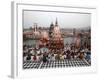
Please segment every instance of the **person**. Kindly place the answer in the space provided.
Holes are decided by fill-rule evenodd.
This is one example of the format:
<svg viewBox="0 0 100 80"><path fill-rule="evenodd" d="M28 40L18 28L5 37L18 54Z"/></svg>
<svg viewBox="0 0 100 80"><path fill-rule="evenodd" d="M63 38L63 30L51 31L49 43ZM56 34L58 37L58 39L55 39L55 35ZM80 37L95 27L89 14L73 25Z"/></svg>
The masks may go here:
<svg viewBox="0 0 100 80"><path fill-rule="evenodd" d="M68 49L67 54L67 59L70 59L71 57L70 51Z"/></svg>
<svg viewBox="0 0 100 80"><path fill-rule="evenodd" d="M25 62L27 60L27 56L23 56L23 61Z"/></svg>
<svg viewBox="0 0 100 80"><path fill-rule="evenodd" d="M88 51L86 54L86 58L85 58L90 64L91 60L91 53Z"/></svg>
<svg viewBox="0 0 100 80"><path fill-rule="evenodd" d="M26 60L30 61L28 60L31 60L31 55L29 53L26 59Z"/></svg>
<svg viewBox="0 0 100 80"><path fill-rule="evenodd" d="M49 60L47 60L47 56L46 51L43 55L43 63L45 63Z"/></svg>
<svg viewBox="0 0 100 80"><path fill-rule="evenodd" d="M57 59L55 60L60 60L60 54L59 53L55 56L53 56Z"/></svg>
<svg viewBox="0 0 100 80"><path fill-rule="evenodd" d="M84 58L84 53L82 52L80 52L79 58L82 59Z"/></svg>
<svg viewBox="0 0 100 80"><path fill-rule="evenodd" d="M33 49L29 52L33 55L35 55L35 51Z"/></svg>
<svg viewBox="0 0 100 80"><path fill-rule="evenodd" d="M36 56L36 61L40 61L40 55L38 53Z"/></svg>
<svg viewBox="0 0 100 80"><path fill-rule="evenodd" d="M74 52L72 50L71 55L74 60Z"/></svg>
<svg viewBox="0 0 100 80"><path fill-rule="evenodd" d="M54 54L51 55L51 60L54 61L55 59Z"/></svg>
<svg viewBox="0 0 100 80"><path fill-rule="evenodd" d="M50 57L52 57L50 53L48 55L48 61L50 62L52 58Z"/></svg>
<svg viewBox="0 0 100 80"><path fill-rule="evenodd" d="M33 55L33 61L36 61L36 55Z"/></svg>
<svg viewBox="0 0 100 80"><path fill-rule="evenodd" d="M40 54L40 50L38 48L36 52L38 54Z"/></svg>
<svg viewBox="0 0 100 80"><path fill-rule="evenodd" d="M60 60L64 60L65 57L63 53L61 56L60 54Z"/></svg>
<svg viewBox="0 0 100 80"><path fill-rule="evenodd" d="M66 56L66 52L65 50L63 54L64 58L64 59L68 58Z"/></svg>

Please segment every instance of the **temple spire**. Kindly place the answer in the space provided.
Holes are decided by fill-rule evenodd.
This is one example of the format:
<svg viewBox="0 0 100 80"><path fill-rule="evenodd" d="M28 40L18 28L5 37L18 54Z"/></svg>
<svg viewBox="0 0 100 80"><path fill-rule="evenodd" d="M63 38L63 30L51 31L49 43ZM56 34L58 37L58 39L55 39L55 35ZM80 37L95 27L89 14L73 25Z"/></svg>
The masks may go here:
<svg viewBox="0 0 100 80"><path fill-rule="evenodd" d="M58 22L56 17L55 27L56 26L58 26Z"/></svg>
<svg viewBox="0 0 100 80"><path fill-rule="evenodd" d="M54 22L51 22L51 26L54 26L53 23Z"/></svg>

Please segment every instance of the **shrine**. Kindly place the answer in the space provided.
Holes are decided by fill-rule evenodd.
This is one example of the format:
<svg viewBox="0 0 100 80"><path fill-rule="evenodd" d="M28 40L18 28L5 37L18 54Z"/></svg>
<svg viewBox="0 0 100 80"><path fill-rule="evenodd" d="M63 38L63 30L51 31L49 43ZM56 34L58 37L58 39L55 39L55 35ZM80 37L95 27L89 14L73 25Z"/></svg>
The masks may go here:
<svg viewBox="0 0 100 80"><path fill-rule="evenodd" d="M51 23L49 31L49 49L55 50L59 49L63 49L64 47L63 38L62 38L60 29L56 18L55 26L53 23Z"/></svg>

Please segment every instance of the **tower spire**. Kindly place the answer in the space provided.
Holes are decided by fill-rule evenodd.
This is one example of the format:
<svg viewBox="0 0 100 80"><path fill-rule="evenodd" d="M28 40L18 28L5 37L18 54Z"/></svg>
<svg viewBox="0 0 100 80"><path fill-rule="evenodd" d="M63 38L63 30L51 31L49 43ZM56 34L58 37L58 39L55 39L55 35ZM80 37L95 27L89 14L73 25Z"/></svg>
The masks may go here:
<svg viewBox="0 0 100 80"><path fill-rule="evenodd" d="M58 26L58 22L56 17L55 27L56 26Z"/></svg>
<svg viewBox="0 0 100 80"><path fill-rule="evenodd" d="M52 27L53 29L54 25L53 22L51 22L50 27Z"/></svg>

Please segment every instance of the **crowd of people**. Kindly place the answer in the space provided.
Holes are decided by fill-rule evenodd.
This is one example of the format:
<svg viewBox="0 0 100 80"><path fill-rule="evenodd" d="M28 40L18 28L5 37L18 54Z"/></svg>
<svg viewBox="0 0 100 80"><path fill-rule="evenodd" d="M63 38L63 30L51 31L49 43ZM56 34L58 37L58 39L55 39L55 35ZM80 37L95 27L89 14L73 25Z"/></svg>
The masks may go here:
<svg viewBox="0 0 100 80"><path fill-rule="evenodd" d="M49 49L45 46L41 47L35 47L27 45L23 45L23 61L34 61L32 62L36 61L40 61L45 63L46 62L54 60L58 60L71 59L83 59L87 60L87 62L91 64L91 52L89 48L76 48L72 45L74 44L66 44L63 49L58 50L56 49Z"/></svg>

